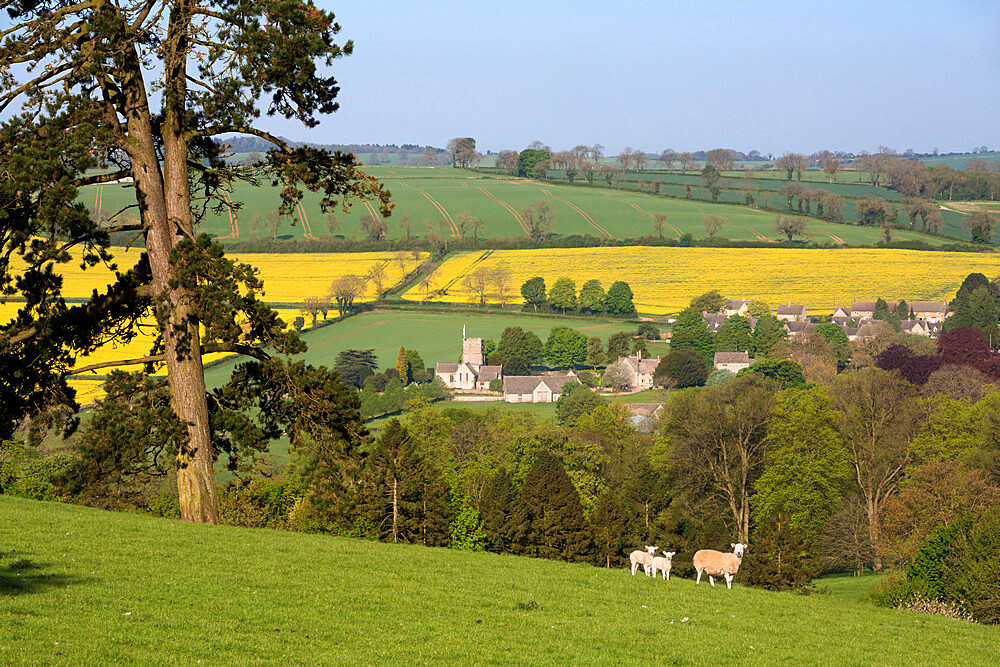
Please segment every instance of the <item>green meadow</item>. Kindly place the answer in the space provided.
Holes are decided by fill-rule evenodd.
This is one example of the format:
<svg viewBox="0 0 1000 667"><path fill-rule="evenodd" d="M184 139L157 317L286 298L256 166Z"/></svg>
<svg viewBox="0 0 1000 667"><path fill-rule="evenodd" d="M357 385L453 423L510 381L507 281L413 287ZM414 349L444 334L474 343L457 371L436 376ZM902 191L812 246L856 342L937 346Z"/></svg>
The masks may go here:
<svg viewBox="0 0 1000 667"><path fill-rule="evenodd" d="M380 310L359 314L342 321L308 331L303 335L310 349L299 357L314 365L333 366L339 352L348 349L374 349L381 369L393 367L401 345L418 351L426 364L432 367L438 362L456 362L461 358L463 329L469 337L490 338L497 342L507 326L519 326L538 335L544 343L552 327L566 326L579 330L589 336L599 336L605 341L610 335L619 331L635 331L636 324L584 318L539 317L521 313L512 307L508 313L482 313L470 308L468 313L450 313ZM206 380L209 386L216 386L227 381L235 360L206 369Z"/></svg>
<svg viewBox="0 0 1000 667"><path fill-rule="evenodd" d="M802 595L761 591L741 586L739 574L732 590L675 576L669 581L578 564L323 536L206 525L0 496L0 663L7 665L64 664L383 664L387 663L668 664L995 664L1000 630L938 617L877 608L862 600L873 580L830 579L830 594Z"/></svg>
<svg viewBox="0 0 1000 667"><path fill-rule="evenodd" d="M515 238L527 236L513 213L519 214L529 205L547 199L557 216L554 232L560 236L581 235L622 239L654 235L653 215L664 215L668 220L662 234L669 239L688 232L698 239L706 235L701 221L708 215L722 216L725 222L718 235L725 238L756 241L781 239L773 230L775 214L745 207L739 178L724 178L720 204L697 200L710 198L698 175L642 173L641 180L665 180L663 191L672 198L637 191L632 173L619 191L578 182L574 185L489 176L449 167L369 167L391 193L394 206L389 222L389 237L397 239L434 233L447 237L455 233L449 222L465 211L482 220L482 229L466 233L486 238ZM357 201L348 212L336 211L336 226L331 230L319 206L320 195L306 192L301 212L283 222L276 235L281 238L305 239L310 230L313 237L363 237L361 218L374 212ZM238 185L231 198L241 206L235 217L240 240L272 237L272 232L250 223L256 214L265 215L279 207L279 189L264 183L258 187ZM881 238L878 229L809 219L809 238L815 242L869 245ZM120 210L134 201L133 189L126 184L109 184L82 189L81 200L92 209L98 205L105 216ZM207 211L200 228L217 237L230 237L234 228L228 212L219 212ZM892 192L861 184L835 185L846 196L887 196ZM762 180L765 205L781 209L784 198L774 190L784 181ZM965 235L960 226L961 213L943 210L947 234ZM914 232L899 231L900 238L939 244L942 240ZM853 200L845 200L845 220L857 220ZM690 184L695 200L685 199L686 186Z"/></svg>

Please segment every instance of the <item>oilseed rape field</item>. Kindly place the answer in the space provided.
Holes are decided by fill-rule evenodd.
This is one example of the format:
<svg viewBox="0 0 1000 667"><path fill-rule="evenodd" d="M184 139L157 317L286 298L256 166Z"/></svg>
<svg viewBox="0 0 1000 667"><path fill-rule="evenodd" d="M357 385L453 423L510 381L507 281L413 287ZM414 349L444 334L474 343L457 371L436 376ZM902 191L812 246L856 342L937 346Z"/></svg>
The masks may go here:
<svg viewBox="0 0 1000 667"><path fill-rule="evenodd" d="M979 271L991 279L1000 275L1000 256L993 253L928 252L891 249L796 249L635 247L479 251L457 255L444 262L434 274L430 300L457 303L478 303L479 297L463 286L463 278L478 267L493 267L506 262L512 274L514 302L521 302L519 285L535 276L542 276L549 287L560 277L572 277L578 289L589 279L599 279L606 290L617 279L630 284L638 312L653 315L675 313L686 307L692 298L714 288L731 298L761 299L773 307L788 302L805 305L811 314L831 313L838 305L848 305L854 300L905 298L909 301L950 299L967 274ZM424 288L417 285L404 294L405 300L424 301ZM490 294L489 301L498 302L496 294Z"/></svg>
<svg viewBox="0 0 1000 667"><path fill-rule="evenodd" d="M427 253L370 252L366 253L267 254L229 254L229 258L252 264L257 268L264 283L264 301L289 306L275 308L286 325L290 326L296 317L303 315L308 326L312 320L297 307L306 297L326 297L334 280L348 274L363 276L376 264L385 263L385 287L397 283L427 257ZM109 343L89 354L77 358L75 368L116 360L138 358L148 355L156 335L155 322L151 317L141 325L141 333L129 342L121 344ZM89 297L93 290L102 291L116 279L110 266L99 266L83 270L75 259L59 268L64 278L63 295L70 301ZM86 405L102 395L103 376L112 368L102 368L93 373L72 377L71 384L78 392L78 401ZM138 262L140 250L121 251L116 250L113 266L124 272ZM23 304L12 301L0 304L0 323L11 322ZM369 284L358 301L374 299L376 289ZM206 364L225 357L227 353L217 353L204 356ZM142 368L130 365L129 370Z"/></svg>

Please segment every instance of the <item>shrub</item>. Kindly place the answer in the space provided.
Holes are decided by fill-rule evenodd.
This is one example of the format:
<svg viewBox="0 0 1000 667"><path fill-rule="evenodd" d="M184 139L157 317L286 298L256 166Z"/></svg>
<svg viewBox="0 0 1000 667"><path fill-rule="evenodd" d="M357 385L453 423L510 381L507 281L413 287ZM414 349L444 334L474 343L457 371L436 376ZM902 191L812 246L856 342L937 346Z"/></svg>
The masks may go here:
<svg viewBox="0 0 1000 667"><path fill-rule="evenodd" d="M996 577L1000 569L1000 509L994 508L977 517L969 513L951 524L939 527L918 549L907 569L904 579L889 583L871 595L878 605L938 613L960 618L966 613L977 622L1000 625L1000 598L997 594Z"/></svg>
<svg viewBox="0 0 1000 667"><path fill-rule="evenodd" d="M492 379L489 384L489 391L500 392L503 390L503 384L502 380L498 379Z"/></svg>

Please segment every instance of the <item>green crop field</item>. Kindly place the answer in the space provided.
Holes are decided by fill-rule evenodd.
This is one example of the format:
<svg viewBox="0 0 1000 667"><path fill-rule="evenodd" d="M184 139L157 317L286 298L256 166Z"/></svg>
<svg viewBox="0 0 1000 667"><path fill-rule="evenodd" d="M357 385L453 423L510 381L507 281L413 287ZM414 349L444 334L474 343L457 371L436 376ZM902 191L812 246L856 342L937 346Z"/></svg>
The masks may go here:
<svg viewBox="0 0 1000 667"><path fill-rule="evenodd" d="M921 158L921 161L930 166L949 166L955 169L964 169L967 163L973 159L978 158L995 165L995 163L1000 162L1000 152L988 152L990 153L956 155L952 156L944 156Z"/></svg>
<svg viewBox="0 0 1000 667"><path fill-rule="evenodd" d="M458 236L454 220L465 211L483 220L482 230L466 232L488 238L524 238L528 234L517 218L528 205L547 199L558 217L554 232L560 236L583 235L611 238L636 238L653 234L653 215L667 215L666 237L689 233L698 238L706 236L701 221L708 215L720 215L728 221L718 234L724 238L751 240L780 238L773 230L775 214L745 207L739 178L726 178L719 205L699 200L710 198L698 175L660 174L665 183L663 191L677 199L637 192L635 183L623 183L622 190L487 176L448 167L369 167L392 194L393 214L387 219L390 239L439 234L444 237ZM223 239L240 239L269 238L274 234L252 220L276 210L279 204L279 189L263 183L259 188L240 184L231 198L243 206L232 221L228 212L208 212L200 228ZM336 224L332 229L319 207L319 195L307 192L293 219L284 221L276 235L283 238L362 237L361 217L377 215L375 208L356 202L348 213L335 212ZM879 229L809 220L810 238L817 242L868 245L880 238ZM85 187L80 200L107 216L129 205L134 191L126 183ZM887 191L856 184L833 185L847 196L886 195ZM784 181L762 181L764 204L780 208L784 198L774 191ZM966 235L960 226L961 213L943 210L947 234ZM902 230L898 237L940 243L940 239ZM853 200L845 201L845 220L856 220ZM696 201L683 199L689 183ZM654 180L654 174L639 174L645 180Z"/></svg>
<svg viewBox="0 0 1000 667"><path fill-rule="evenodd" d="M732 590L673 576L670 581L588 566L536 559L273 531L189 524L178 521L0 496L0 663L7 665L64 664L207 664L564 663L581 664L660 663L691 664L995 664L998 628L874 607L858 599L871 581L856 587L831 579L831 594L806 596L760 591L741 586L739 573Z"/></svg>

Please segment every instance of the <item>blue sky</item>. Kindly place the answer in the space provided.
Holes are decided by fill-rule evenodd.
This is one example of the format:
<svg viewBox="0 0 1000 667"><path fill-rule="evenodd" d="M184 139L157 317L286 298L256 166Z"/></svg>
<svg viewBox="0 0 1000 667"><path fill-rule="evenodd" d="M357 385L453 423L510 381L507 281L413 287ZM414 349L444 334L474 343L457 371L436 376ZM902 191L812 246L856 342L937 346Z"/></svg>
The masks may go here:
<svg viewBox="0 0 1000 667"><path fill-rule="evenodd" d="M587 2L345 2L318 0L318 4L335 12L344 36L355 41L355 55L336 63L335 72L342 86L341 109L312 131L274 119L263 119L266 125L291 138L327 142L419 143L442 146L452 136L474 136L481 150L519 149L538 138L558 149L601 142L610 153L627 145L651 151L725 147L766 152L876 149L879 145L923 151L969 150L979 145L1000 146L1000 2L822 2Z"/></svg>

